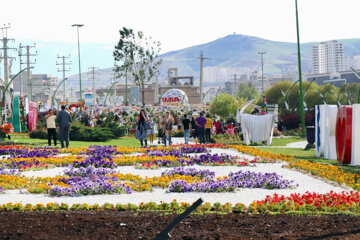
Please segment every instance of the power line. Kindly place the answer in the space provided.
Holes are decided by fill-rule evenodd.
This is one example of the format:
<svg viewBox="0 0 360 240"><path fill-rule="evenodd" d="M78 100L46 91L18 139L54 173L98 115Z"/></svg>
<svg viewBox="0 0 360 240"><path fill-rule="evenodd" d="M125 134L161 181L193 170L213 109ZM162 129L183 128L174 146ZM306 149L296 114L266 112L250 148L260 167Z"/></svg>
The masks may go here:
<svg viewBox="0 0 360 240"><path fill-rule="evenodd" d="M37 50L34 55L30 53L31 48L37 47L35 42L34 45L30 45L22 46L20 42L19 49L19 55L18 53L20 60L20 69L22 64L26 64L27 66L27 72L26 70L27 76L26 91L26 95L30 97L30 101L32 97L31 74L31 69L35 68L34 67L30 65L32 65L36 63L36 58L32 63L30 57L35 56L37 56ZM22 62L21 58L22 56L26 56L26 62ZM26 53L24 55L22 51L23 48L26 49ZM22 84L22 83L23 82L19 83Z"/></svg>
<svg viewBox="0 0 360 240"><path fill-rule="evenodd" d="M9 80L9 68L8 61L10 57L11 61L11 63L14 58L8 56L8 50L10 50L12 49L16 51L16 48L9 48L7 44L10 42L16 42L14 41L16 40L7 38L7 30L12 27L10 27L10 23L7 24L9 25L4 24L4 26L0 28L2 32L2 39L0 39L3 43L3 47L1 48L3 51L3 56L0 56L1 61L3 58L4 60L4 81L6 85L8 84ZM11 68L11 65L10 66Z"/></svg>
<svg viewBox="0 0 360 240"><path fill-rule="evenodd" d="M92 71L89 73L87 73L92 75L93 91L93 105L94 107L96 102L95 99L96 94L95 85L95 79L99 79L94 77L96 76L95 75L100 73L95 73L95 69L96 70L100 68L96 67L93 66L88 68Z"/></svg>
<svg viewBox="0 0 360 240"><path fill-rule="evenodd" d="M57 58L59 58L63 61L60 63L56 62L56 65L62 65L62 69L57 69L57 72L62 72L63 74L63 101L65 101L66 97L66 88L65 73L66 71L70 71L71 70L70 66L67 70L66 67L67 65L71 65L72 62L70 61L71 62L66 62L66 60L70 58L70 54L69 56L57 56Z"/></svg>
<svg viewBox="0 0 360 240"><path fill-rule="evenodd" d="M198 59L200 59L200 103L203 104L203 61L211 58L208 58L204 57L202 52L201 51L200 56Z"/></svg>

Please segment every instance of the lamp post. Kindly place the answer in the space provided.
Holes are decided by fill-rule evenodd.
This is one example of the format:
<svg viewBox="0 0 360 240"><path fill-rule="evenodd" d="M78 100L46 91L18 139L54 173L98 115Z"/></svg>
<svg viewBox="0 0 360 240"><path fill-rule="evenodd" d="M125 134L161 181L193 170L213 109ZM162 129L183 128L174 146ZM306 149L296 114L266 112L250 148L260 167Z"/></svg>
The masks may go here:
<svg viewBox="0 0 360 240"><path fill-rule="evenodd" d="M298 65L299 79L300 97L300 108L301 120L302 132L302 136L305 137L305 121L304 106L303 97L304 99L303 92L302 82L301 63L301 59L299 33L298 13L297 1L298 0L295 0L296 14L296 18L297 36L297 40L298 58Z"/></svg>
<svg viewBox="0 0 360 240"><path fill-rule="evenodd" d="M79 68L79 75L80 91L80 102L82 102L82 93L81 76L81 67L80 54L80 50L79 33L79 27L83 27L85 25L81 24L73 24L72 27L77 27L77 31L78 45L78 52Z"/></svg>
<svg viewBox="0 0 360 240"><path fill-rule="evenodd" d="M108 96L110 93L111 89L115 86L117 82L115 80L110 87L108 91L104 100L104 105L103 103L104 107L106 105L106 101L108 97Z"/></svg>
<svg viewBox="0 0 360 240"><path fill-rule="evenodd" d="M267 53L265 52L259 52L257 53L261 55L261 64L262 72L261 70L262 76L262 94L264 94L264 83L263 68L263 55Z"/></svg>
<svg viewBox="0 0 360 240"><path fill-rule="evenodd" d="M58 90L62 83L68 79L69 78L64 78L59 84L55 90L53 95L52 98L52 102L51 100L52 104L51 104L53 108L54 106L54 102L55 96Z"/></svg>

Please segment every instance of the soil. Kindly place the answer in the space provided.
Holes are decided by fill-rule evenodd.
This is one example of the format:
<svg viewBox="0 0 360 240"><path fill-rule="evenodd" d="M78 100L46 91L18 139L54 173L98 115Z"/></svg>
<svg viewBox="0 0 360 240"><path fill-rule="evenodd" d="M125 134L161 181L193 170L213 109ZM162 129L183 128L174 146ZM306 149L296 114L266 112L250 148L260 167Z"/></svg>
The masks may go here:
<svg viewBox="0 0 360 240"><path fill-rule="evenodd" d="M0 212L0 239L127 239L152 239L173 220L178 216L151 212L119 212L115 211L83 212L67 211L69 212ZM245 215L232 213L225 215L212 214L196 215L190 215L170 232L172 239L305 239L360 239L360 217L343 215L300 216L288 215Z"/></svg>

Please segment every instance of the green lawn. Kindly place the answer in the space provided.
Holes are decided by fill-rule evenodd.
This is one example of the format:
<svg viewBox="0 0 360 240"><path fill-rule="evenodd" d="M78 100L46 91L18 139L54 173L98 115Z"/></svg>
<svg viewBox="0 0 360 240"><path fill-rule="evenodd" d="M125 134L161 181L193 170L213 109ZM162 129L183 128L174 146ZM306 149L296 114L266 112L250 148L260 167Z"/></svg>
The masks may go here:
<svg viewBox="0 0 360 240"><path fill-rule="evenodd" d="M283 138L273 138L272 140L272 144L268 146L285 146L290 143L302 141L304 141L304 138L297 137L293 136L289 137ZM240 140L239 137L235 138L234 136L229 136L229 137L227 140L225 137L217 140L218 143L230 145L233 144L244 144L243 141ZM258 144L251 144L251 146L266 146L261 143L256 143Z"/></svg>
<svg viewBox="0 0 360 240"><path fill-rule="evenodd" d="M272 140L272 144L269 146L285 146L290 143L302 141L306 140L305 139L300 137L288 137L286 138L273 138Z"/></svg>
<svg viewBox="0 0 360 240"><path fill-rule="evenodd" d="M93 145L98 145L102 146L107 145L112 145L130 147L139 147L140 145L139 141L136 139L132 137L123 137L121 138L115 139L104 142L97 142L75 141L70 141L70 147L87 147ZM47 146L48 144L47 140L45 139L34 139L30 138L27 136L12 136L11 140L16 142L17 143L22 144L26 144L38 147L41 146ZM60 148L60 143L58 140L58 145ZM52 143L53 145L53 140Z"/></svg>
<svg viewBox="0 0 360 240"><path fill-rule="evenodd" d="M316 157L316 151L314 150L307 150L296 148L277 148L265 147L261 147L261 150L277 154L289 155L293 156L297 159L300 160L308 160L308 161L321 163L334 165L339 167L347 171L351 172L355 172L360 174L360 166L354 166L339 164L337 160L330 160Z"/></svg>

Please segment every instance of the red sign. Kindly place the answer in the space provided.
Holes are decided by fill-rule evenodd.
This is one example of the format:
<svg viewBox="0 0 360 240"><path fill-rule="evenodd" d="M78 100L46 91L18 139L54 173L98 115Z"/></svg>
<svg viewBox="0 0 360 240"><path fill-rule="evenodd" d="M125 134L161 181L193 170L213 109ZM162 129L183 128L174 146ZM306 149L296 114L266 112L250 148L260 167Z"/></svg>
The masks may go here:
<svg viewBox="0 0 360 240"><path fill-rule="evenodd" d="M167 103L180 103L180 99L177 97L163 97L162 100L162 102Z"/></svg>
<svg viewBox="0 0 360 240"><path fill-rule="evenodd" d="M351 159L352 137L352 106L340 106L337 113L336 122L336 142L337 158L339 163L344 164L342 163L349 164L351 163Z"/></svg>

